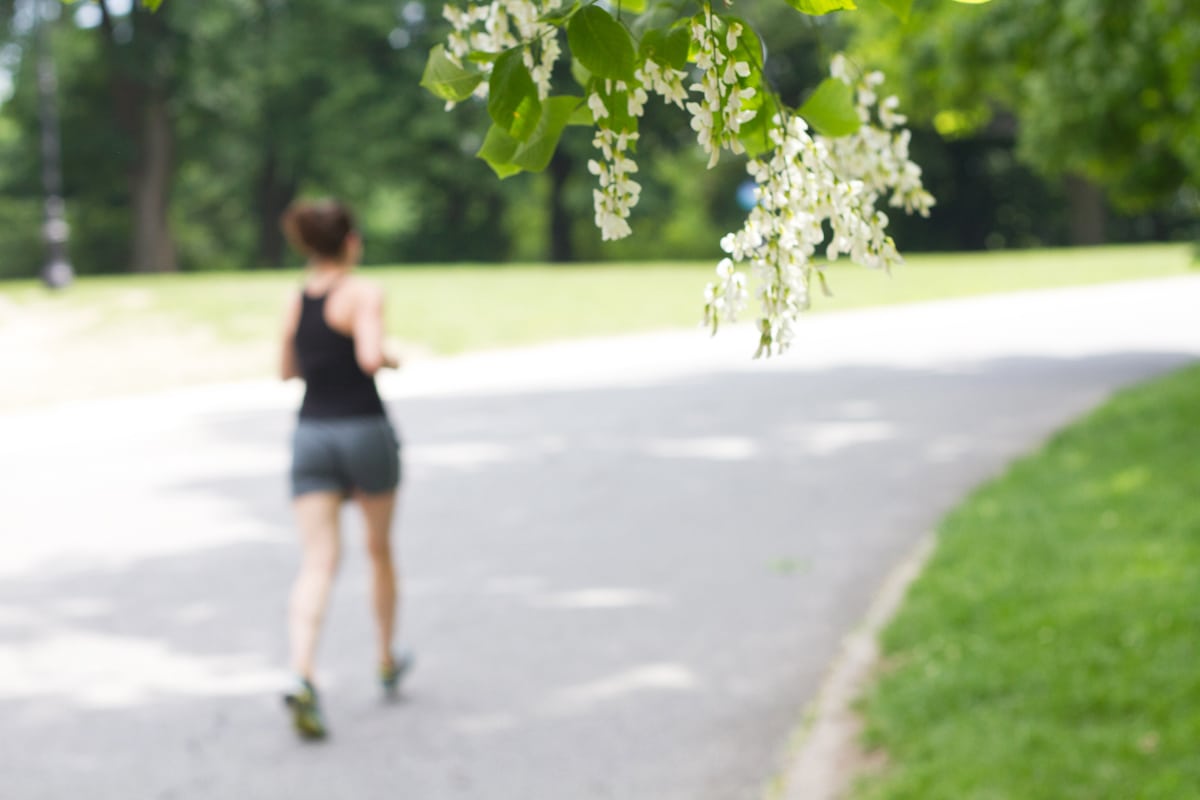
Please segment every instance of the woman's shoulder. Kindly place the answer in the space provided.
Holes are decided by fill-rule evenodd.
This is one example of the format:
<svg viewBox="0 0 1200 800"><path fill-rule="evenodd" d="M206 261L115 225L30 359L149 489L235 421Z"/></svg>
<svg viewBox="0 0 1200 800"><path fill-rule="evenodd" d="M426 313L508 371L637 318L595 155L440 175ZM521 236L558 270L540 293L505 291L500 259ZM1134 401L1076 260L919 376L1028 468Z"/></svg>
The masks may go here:
<svg viewBox="0 0 1200 800"><path fill-rule="evenodd" d="M342 288L349 294L357 304L373 304L382 302L385 292L382 284L374 280L358 275L347 276Z"/></svg>

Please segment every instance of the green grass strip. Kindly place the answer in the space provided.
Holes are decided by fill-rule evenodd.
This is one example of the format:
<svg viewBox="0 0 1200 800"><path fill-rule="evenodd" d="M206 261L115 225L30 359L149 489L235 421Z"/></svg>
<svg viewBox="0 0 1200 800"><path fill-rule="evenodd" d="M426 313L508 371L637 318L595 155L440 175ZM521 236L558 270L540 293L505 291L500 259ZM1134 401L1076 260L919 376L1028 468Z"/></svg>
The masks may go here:
<svg viewBox="0 0 1200 800"><path fill-rule="evenodd" d="M980 489L942 523L937 551L883 637L884 673L864 702L868 743L886 751L888 767L859 783L855 796L864 800L1111 800L1200 798L1200 368L1192 368L1121 393L1101 409L1054 437L1040 452L1015 464L1005 475Z"/></svg>
<svg viewBox="0 0 1200 800"><path fill-rule="evenodd" d="M714 276L714 263L432 266L368 267L363 273L384 284L389 293L388 330L391 335L443 354L585 336L607 335L700 325L704 287ZM974 254L914 255L890 276L840 261L827 270L834 298L825 298L814 286L814 311L821 312L1013 291L1071 286L1189 274L1191 258L1187 245L1141 245ZM179 275L132 275L81 279L68 292L52 296L32 281L0 283L0 294L35 312L86 311L91 322L77 333L92 340L119 328L149 320L210 333L219 342L239 344L274 340L285 298L301 278L298 269L278 272L198 273ZM743 318L753 320L755 307L752 302Z"/></svg>
<svg viewBox="0 0 1200 800"><path fill-rule="evenodd" d="M271 375L278 360L280 321L285 302L298 290L303 273L296 270L83 277L66 292L52 293L33 281L0 282L0 352L0 362L14 390L0 393L0 411L61 401ZM368 267L362 271L388 288L386 331L406 358L425 353L446 354L591 336L603 336L699 326L705 285L714 277L714 263L610 263L604 264L424 265ZM997 293L1184 275L1192 272L1189 246L1176 244L970 254L916 255L890 275L841 262L827 269L834 297L814 296L814 313ZM754 319L754 303L743 318ZM746 339L747 360L754 346Z"/></svg>

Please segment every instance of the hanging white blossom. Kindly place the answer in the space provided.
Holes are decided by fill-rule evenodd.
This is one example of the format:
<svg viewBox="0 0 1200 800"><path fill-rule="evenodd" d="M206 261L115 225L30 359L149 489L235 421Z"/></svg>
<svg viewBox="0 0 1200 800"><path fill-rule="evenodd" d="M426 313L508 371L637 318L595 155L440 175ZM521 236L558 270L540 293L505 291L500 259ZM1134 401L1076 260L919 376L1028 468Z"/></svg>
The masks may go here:
<svg viewBox="0 0 1200 800"><path fill-rule="evenodd" d="M700 81L690 86L691 91L700 93L700 100L687 103L686 110L692 115L691 126L696 133L699 145L710 157L707 167L711 168L718 163L721 149L727 148L734 153L746 152L738 137L741 126L754 118L756 111L745 104L758 93L754 87L740 87L740 79L751 75L749 62L735 60L730 54L736 51L742 28L737 22L729 24L723 42L712 26L710 15L708 24L693 22L691 29L692 40L698 47L696 66L700 73Z"/></svg>
<svg viewBox="0 0 1200 800"><path fill-rule="evenodd" d="M746 293L746 278L735 265L746 264L759 291L759 356L782 352L791 344L793 322L809 305L813 275L823 279L814 258L826 237L825 224L832 232L823 254L831 262L843 254L862 266L888 270L902 259L886 229L888 217L875 207L880 197L890 192L890 204L927 216L935 200L921 185L919 168L908 159L908 131L893 132L898 117L893 97L885 100L876 126L871 108L878 100L873 90L883 81L879 73L871 73L856 87L857 110L863 123L856 133L834 139L812 134L800 116L776 117L771 135L774 146L769 158L751 160L746 169L756 183L756 203L741 231L723 237L721 247L731 256L717 266L717 280L706 288L705 320L715 330L720 320L733 319ZM835 78L852 83L845 60L835 57L831 72Z"/></svg>
<svg viewBox="0 0 1200 800"><path fill-rule="evenodd" d="M448 53L460 66L471 52L496 53L527 43L531 45L524 50L523 59L538 90L539 97L544 100L550 94L550 81L554 66L561 54L557 26L541 21L543 16L561 8L562 0L545 0L541 4L524 0L494 0L464 9L448 4L443 7L443 15L454 29L447 39ZM477 97L487 97L487 83L483 81L475 91ZM481 67L486 74L492 66L485 62ZM447 111L456 105L451 101L446 104Z"/></svg>
<svg viewBox="0 0 1200 800"><path fill-rule="evenodd" d="M683 110L688 91L684 86L683 81L687 76L686 72L662 66L651 60L647 60L635 74L638 82L663 98L664 102L672 104Z"/></svg>
<svg viewBox="0 0 1200 800"><path fill-rule="evenodd" d="M624 238L632 232L627 218L640 197L641 186L629 176L638 171L637 165L628 155L631 146L638 138L637 132L615 131L605 127L598 127L592 145L600 150L603 160L590 159L587 164L589 171L598 178L599 188L593 191L595 221L605 241Z"/></svg>
<svg viewBox="0 0 1200 800"><path fill-rule="evenodd" d="M449 106L472 95L486 98L494 58L517 47L526 73L524 102L558 102L557 132L565 125L563 101L588 111L598 154L586 164L598 181L593 193L595 222L605 241L631 235L630 215L641 194L634 157L638 124L651 94L686 111L710 168L718 164L722 150L741 155L749 144L756 155L746 166L755 184L756 203L741 229L720 239L727 256L718 263L716 279L705 288L704 320L715 332L721 321L737 319L754 287L758 302L759 356L778 353L788 348L797 316L809 307L813 278L824 281L821 258L831 262L843 256L865 267L887 270L901 262L880 203L927 216L935 200L923 187L920 170L909 158L910 135L896 97L878 98L884 78L878 71L862 75L840 54L831 60L829 86L821 102L801 110L823 130L847 135L825 136L812 132L804 118L783 106L762 73L762 48L757 36L736 18L720 16L709 5L685 24L649 32L639 48L623 21L600 6L575 4L565 9L562 0L493 0L464 8L446 6L443 13L452 26L443 63L431 80ZM576 63L586 68L584 98L551 97L551 75L562 54L559 29L566 29ZM490 151L485 155L502 176L531 167L511 150ZM514 111L502 121L499 141L524 141L533 128Z"/></svg>

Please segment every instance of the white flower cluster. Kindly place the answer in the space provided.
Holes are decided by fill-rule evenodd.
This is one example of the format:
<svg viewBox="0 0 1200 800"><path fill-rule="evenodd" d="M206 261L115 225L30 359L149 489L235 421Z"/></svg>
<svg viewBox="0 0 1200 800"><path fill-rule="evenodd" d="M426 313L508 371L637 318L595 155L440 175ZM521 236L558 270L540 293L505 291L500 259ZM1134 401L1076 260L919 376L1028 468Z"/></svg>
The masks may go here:
<svg viewBox="0 0 1200 800"><path fill-rule="evenodd" d="M920 185L920 170L907 157L908 132L894 133L882 118L880 128L871 124L870 105L877 101L872 90L882 79L873 74L861 85L857 98L864 123L856 134L835 139L810 135L807 124L800 117L775 118L771 137L775 146L769 158L752 160L746 168L755 181L757 203L740 231L723 237L721 247L730 255L717 266L717 280L706 287L706 322L715 330L721 320L733 319L747 296L746 279L736 266L747 263L757 285L760 305L758 356L781 352L790 345L794 320L809 306L811 280L820 271L813 259L825 239L826 222L832 235L823 253L830 262L845 253L853 262L869 267L887 269L902 261L892 239L886 234L887 216L875 207L880 197L891 191L891 202L927 215L934 199ZM844 60L834 59L833 76L849 82ZM897 104L887 99L882 110L895 122Z"/></svg>
<svg viewBox="0 0 1200 800"><path fill-rule="evenodd" d="M687 73L673 68L661 65L652 60L647 59L641 67L634 74L639 83L662 97L666 103L673 104L683 110L687 92L682 80L687 77Z"/></svg>
<svg viewBox="0 0 1200 800"><path fill-rule="evenodd" d="M630 145L638 139L636 131L616 131L612 128L610 108L613 103L624 102L627 115L635 119L643 117L645 104L649 98L646 87L663 97L665 101L681 106L686 93L681 82L687 74L648 60L635 73L635 83L607 80L587 97L587 103L598 129L592 144L600 150L604 161L588 160L588 170L598 177L599 189L593 190L594 218L605 242L628 237L632 232L628 219L640 196L641 186L629 176L638 171L637 165L629 155Z"/></svg>
<svg viewBox="0 0 1200 800"><path fill-rule="evenodd" d="M603 99L599 94L591 94L588 103L597 119L597 131L592 143L602 153L603 161L590 159L587 164L589 171L598 177L599 188L593 191L595 222L605 241L621 239L632 233L627 219L640 196L641 186L629 176L638 171L637 164L628 155L631 146L638 138L637 132L615 131L601 123L602 118L609 115Z"/></svg>
<svg viewBox="0 0 1200 800"><path fill-rule="evenodd" d="M723 49L719 34L712 27L713 18L709 16L705 25L694 21L691 27L692 41L699 46L695 64L701 74L699 82L689 88L702 94L703 102L688 102L685 109L692 115L691 126L696 132L699 145L710 157L708 164L709 168L717 165L722 147L726 147L734 153L744 153L744 148L738 138L741 126L754 118L756 111L745 104L757 94L754 87L740 87L741 79L749 77L751 73L750 63L733 58L742 34L742 25L732 21L727 24Z"/></svg>
<svg viewBox="0 0 1200 800"><path fill-rule="evenodd" d="M718 281L708 284L705 290L706 313L711 317L715 332L716 321L720 319L735 320L745 307L748 294L746 286L746 275L736 269L731 258L724 258L718 263L717 270Z"/></svg>
<svg viewBox="0 0 1200 800"><path fill-rule="evenodd" d="M910 130L900 128L907 118L898 113L899 99L890 95L880 103L875 90L884 82L884 75L877 71L867 74L855 88L858 114L863 124L855 135L828 140L837 173L863 181L874 191L881 195L890 192L889 205L927 218L935 200L922 186L920 167L909 159ZM845 57L839 54L833 60L830 73L852 86L856 86L850 75ZM876 108L877 125L873 124L872 108Z"/></svg>
<svg viewBox="0 0 1200 800"><path fill-rule="evenodd" d="M927 216L935 200L922 186L920 169L909 158L910 137L896 97L877 98L883 75L874 72L856 80L846 59L836 56L830 73L854 89L860 129L847 137L829 138L811 134L804 120L781 111L765 126L771 149L746 167L756 184L756 205L740 230L720 240L727 255L717 267L717 279L705 288L705 317L715 332L721 320L734 319L747 302L750 282L755 285L761 309L759 355L777 353L789 347L794 321L808 307L813 276L823 279L817 254L832 262L842 255L863 266L888 269L902 260L886 230L888 216L877 207L882 197L895 207ZM688 73L645 59L627 81L592 80L586 102L596 127L593 143L600 153L586 165L599 182L593 193L595 220L604 240L622 239L632 233L628 218L642 194L632 153L638 139L637 126L651 92L687 111L710 168L718 163L721 149L744 153L739 135L758 113L759 65L749 43L755 39L740 22L706 12L692 21L689 32L698 80L685 88ZM549 95L551 73L560 54L558 25L540 20L563 6L564 0L492 0L462 9L446 5L444 14L454 28L448 43L448 55L461 64L473 53L498 53L522 45L524 61L543 99ZM486 81L474 93L486 97Z"/></svg>
<svg viewBox="0 0 1200 800"><path fill-rule="evenodd" d="M524 50L523 59L537 87L540 98L544 100L549 96L551 73L561 53L556 25L539 21L539 17L560 8L563 0L544 0L539 3L528 0L493 0L492 2L469 6L465 9L448 4L443 7L443 15L452 25L453 31L448 37L448 54L462 66L462 61L470 52L498 53L526 42L532 45ZM474 91L477 97L486 97L488 88L486 80ZM489 63L481 66L485 72L491 69ZM448 101L447 110L456 104Z"/></svg>

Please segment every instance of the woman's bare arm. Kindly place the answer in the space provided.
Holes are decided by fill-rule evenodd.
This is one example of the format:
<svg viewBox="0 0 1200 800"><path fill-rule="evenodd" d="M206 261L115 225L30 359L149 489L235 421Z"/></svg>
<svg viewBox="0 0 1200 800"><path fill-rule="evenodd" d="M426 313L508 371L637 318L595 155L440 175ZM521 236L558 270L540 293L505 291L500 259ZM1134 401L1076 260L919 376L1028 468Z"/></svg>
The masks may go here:
<svg viewBox="0 0 1200 800"><path fill-rule="evenodd" d="M281 341L280 375L282 380L300 376L295 347L295 337L298 325L301 305L299 293L294 293L290 299L284 313L283 327Z"/></svg>
<svg viewBox="0 0 1200 800"><path fill-rule="evenodd" d="M387 367L394 368L398 365L396 359L386 354L384 348L384 293L381 287L364 282L360 287L356 303L353 326L356 359L361 369L368 375L374 375L381 369Z"/></svg>

